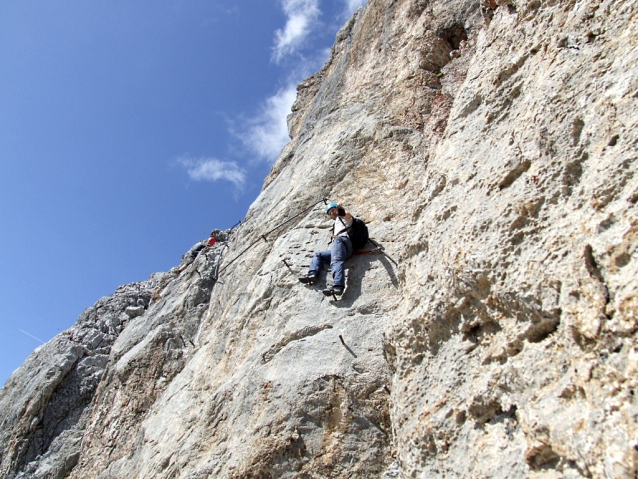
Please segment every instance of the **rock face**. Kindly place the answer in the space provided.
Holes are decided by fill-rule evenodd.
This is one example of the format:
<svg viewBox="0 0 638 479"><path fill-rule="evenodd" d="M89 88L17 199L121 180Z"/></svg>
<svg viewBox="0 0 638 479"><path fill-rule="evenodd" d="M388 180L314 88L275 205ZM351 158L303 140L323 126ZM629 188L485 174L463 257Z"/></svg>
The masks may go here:
<svg viewBox="0 0 638 479"><path fill-rule="evenodd" d="M212 279L226 245L221 245L202 251L194 261L186 254L182 265L191 264L179 277L173 274L154 274L146 281L119 287L112 296L103 298L82 313L75 325L32 353L21 367L14 372L0 392L1 427L0 434L2 477L37 478L64 478L77 464L86 435L94 426L88 419L96 414L95 406L102 401L111 401L108 405L109 414L119 416L111 426L116 432L128 416L139 418L165 388L172 377L182 369L193 343L202 316L207 307L213 284ZM106 451L113 437L109 431L101 431L101 439ZM134 392L134 383L144 377L147 390ZM118 404L127 414L118 414ZM156 383L149 383L151 376Z"/></svg>
<svg viewBox="0 0 638 479"><path fill-rule="evenodd" d="M154 275L148 281L120 287L113 296L99 300L93 307L84 311L74 326L35 351L9 379L0 393L0 409L2 413L2 425L0 433L2 448L2 477L10 477L18 471L22 471L21 477L61 477L75 465L94 394L109 360L109 353L114 342L129 320L130 311L144 310L150 299L152 287L161 279L161 275Z"/></svg>
<svg viewBox="0 0 638 479"><path fill-rule="evenodd" d="M289 123L292 141L285 147L241 226L198 255L182 274L155 275L143 283L125 286L84 313L73 328L33 353L0 391L2 474L6 477L105 478L408 477L635 477L638 471L638 353L637 170L638 144L638 6L634 1L562 0L371 0L338 32L331 56L323 69L302 83ZM354 256L347 264L347 290L339 302L318 292L330 280L324 274L316 287L298 283L314 251L326 248L330 225L323 211L323 197L341 202L367 222L371 235L388 253Z"/></svg>

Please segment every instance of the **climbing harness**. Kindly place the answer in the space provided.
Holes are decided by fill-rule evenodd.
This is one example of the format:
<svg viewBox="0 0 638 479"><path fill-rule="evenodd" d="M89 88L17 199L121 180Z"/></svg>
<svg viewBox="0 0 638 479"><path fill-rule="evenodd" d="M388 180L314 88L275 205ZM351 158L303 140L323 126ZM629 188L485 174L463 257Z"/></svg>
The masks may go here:
<svg viewBox="0 0 638 479"><path fill-rule="evenodd" d="M359 255L375 254L381 252L381 249L379 248L374 248L370 250L359 251L355 251L353 254L354 255L361 256Z"/></svg>
<svg viewBox="0 0 638 479"><path fill-rule="evenodd" d="M384 255L388 258L398 267L398 263L386 253L384 247L380 245L370 238L367 239L376 247L370 250L356 251L352 255L363 255L380 253Z"/></svg>
<svg viewBox="0 0 638 479"><path fill-rule="evenodd" d="M380 252L389 259L398 267L398 263L391 257L385 252L385 248L370 238L368 238L368 242L369 240L376 248L374 249Z"/></svg>

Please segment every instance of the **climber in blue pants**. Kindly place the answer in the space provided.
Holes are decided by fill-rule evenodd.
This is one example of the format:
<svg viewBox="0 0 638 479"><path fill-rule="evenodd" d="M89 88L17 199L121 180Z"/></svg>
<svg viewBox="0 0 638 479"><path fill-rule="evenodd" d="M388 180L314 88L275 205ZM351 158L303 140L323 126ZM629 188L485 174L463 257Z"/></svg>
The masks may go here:
<svg viewBox="0 0 638 479"><path fill-rule="evenodd" d="M312 284L316 282L318 276L322 269L324 262L330 262L333 279L333 286L324 290L323 293L328 296L334 294L341 295L345 288L345 280L343 264L345 260L351 257L353 253L353 248L352 243L348 235L348 231L354 221L352 215L339 204L331 203L326 206L326 212L334 222L331 239L332 245L330 250L315 253L311 263L307 274L299 278L300 283Z"/></svg>

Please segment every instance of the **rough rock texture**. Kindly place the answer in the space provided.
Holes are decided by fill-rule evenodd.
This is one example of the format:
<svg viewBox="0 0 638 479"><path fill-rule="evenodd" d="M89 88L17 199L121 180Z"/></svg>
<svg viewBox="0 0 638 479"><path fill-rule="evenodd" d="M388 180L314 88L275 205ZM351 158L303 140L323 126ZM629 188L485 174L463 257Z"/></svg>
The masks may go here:
<svg viewBox="0 0 638 479"><path fill-rule="evenodd" d="M162 275L153 275L148 281L120 287L112 296L100 299L94 306L84 311L74 326L38 349L28 357L24 364L14 372L0 392L0 409L2 416L0 431L0 443L2 447L2 477L12 477L15 472L23 470L23 477L62 477L76 464L83 434L93 397L109 359L110 350L116 338L129 321L131 313L138 314L138 309L144 311L150 300L152 288L162 279Z"/></svg>
<svg viewBox="0 0 638 479"><path fill-rule="evenodd" d="M155 276L141 288L156 301L141 312L133 292L111 298L113 315L130 318L122 331L114 329L95 374L81 373L82 349L61 336L34 353L0 391L2 470L7 477L123 478L392 477L635 477L638 472L638 366L637 159L638 145L638 5L628 0L371 0L338 32L331 57L322 70L302 83L288 123L292 138L274 165L262 191L229 241L203 253L180 275ZM311 288L296 281L316 249L325 249L329 226L320 199L338 200L367 222L372 235L400 265L381 255L356 256L347 263L347 290L340 301L319 294L330 275ZM71 389L88 377L84 395Z"/></svg>
<svg viewBox="0 0 638 479"><path fill-rule="evenodd" d="M489 28L479 32L465 82L458 89L443 138L433 149L412 210L415 233L402 248L404 300L394 315L390 340L394 377L393 428L403 472L426 476L465 477L636 477L638 466L637 349L638 263L636 259L638 180L636 176L638 100L638 5L634 2L508 2L494 11Z"/></svg>
<svg viewBox="0 0 638 479"><path fill-rule="evenodd" d="M173 274L154 274L146 281L119 287L113 295L101 299L82 313L75 325L32 353L21 367L14 372L0 391L0 418L1 477L34 478L64 478L77 465L84 437L96 427L96 406L107 400L110 414L119 416L110 431L100 431L101 444L109 451L109 443L119 436L119 426L131 415L137 422L146 408L165 389L165 385L182 367L193 345L200 319L207 307L218 261L227 245L221 244L199 254L194 261L186 254L181 265L193 262L179 278ZM143 397L133 393L136 376L147 378L155 376L156 383ZM119 411L115 399L120 400L124 411ZM126 405L129 395L134 398Z"/></svg>

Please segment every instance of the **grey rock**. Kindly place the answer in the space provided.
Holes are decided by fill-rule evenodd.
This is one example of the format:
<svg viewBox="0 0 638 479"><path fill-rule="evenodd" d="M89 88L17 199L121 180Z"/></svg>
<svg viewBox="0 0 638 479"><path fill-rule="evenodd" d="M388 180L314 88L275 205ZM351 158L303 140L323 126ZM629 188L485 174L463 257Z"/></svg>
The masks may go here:
<svg viewBox="0 0 638 479"><path fill-rule="evenodd" d="M140 316L144 314L145 310L144 306L130 306L125 309L125 311L126 315L130 318L134 318Z"/></svg>
<svg viewBox="0 0 638 479"><path fill-rule="evenodd" d="M1 477L39 478L66 477L77 464L96 395L108 365L118 363L114 358L123 355L122 349L131 348L164 324L164 320L145 321L142 316L154 290L165 287L171 275L153 274L147 281L119 287L114 295L101 299L91 308L84 311L74 326L35 351L12 375L0 391L0 405L1 419L0 446L2 450ZM195 288L198 304L205 303L213 284L211 276L218 259L218 252L213 251L197 258L196 281L188 274L183 278L188 285L182 295L173 299L173 309L176 305L185 317L184 322L163 336L180 338L172 347L172 356L181 356L185 347L192 348L192 341L198 326L192 323L203 314L202 308L184 307L179 299ZM162 318L169 320L172 308L165 308L165 301L150 306L155 311L160 310ZM128 339L123 346L112 349L123 330ZM140 336L133 335L140 329L145 332Z"/></svg>
<svg viewBox="0 0 638 479"><path fill-rule="evenodd" d="M182 260L183 273L152 276L146 286L127 285L83 314L71 331L37 350L0 391L2 473L8 477L124 478L373 477L635 477L638 465L637 345L638 317L637 206L638 33L635 20L638 7L633 1L414 0L370 1L339 31L326 66L301 84L288 122L291 136L242 222L213 248L193 249ZM321 294L329 275L310 288L298 282L314 251L326 248L329 226L320 200L337 200L367 222L372 237L385 247L386 254L357 255L347 262L345 295L337 302ZM125 312L142 298L146 312L130 319Z"/></svg>

